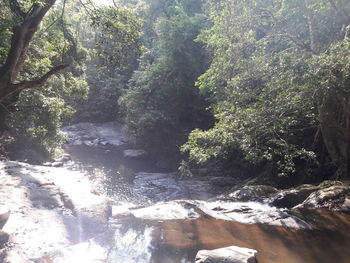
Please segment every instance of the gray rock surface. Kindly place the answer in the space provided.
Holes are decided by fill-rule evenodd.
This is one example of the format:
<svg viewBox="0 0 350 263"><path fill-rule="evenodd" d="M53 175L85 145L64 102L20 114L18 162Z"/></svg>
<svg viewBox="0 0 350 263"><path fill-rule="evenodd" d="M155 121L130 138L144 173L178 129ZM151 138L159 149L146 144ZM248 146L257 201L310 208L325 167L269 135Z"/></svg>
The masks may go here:
<svg viewBox="0 0 350 263"><path fill-rule="evenodd" d="M273 194L278 192L279 191L275 188L271 186L263 185L246 185L241 188L230 193L226 193L218 198L221 199L228 199L236 201L252 201L261 200L270 196Z"/></svg>
<svg viewBox="0 0 350 263"><path fill-rule="evenodd" d="M107 201L104 197L94 194L90 182L85 174L61 168L38 166L22 163L1 161L0 166L0 179L2 183L0 189L0 206L12 212L2 230L11 235L11 251L20 255L25 259L35 259L50 251L62 248L77 242L85 240L105 231L108 221L109 206Z"/></svg>
<svg viewBox="0 0 350 263"><path fill-rule="evenodd" d="M238 247L236 246L232 246L213 250L200 250L196 256L195 263L257 263L256 258L257 251L252 249Z"/></svg>
<svg viewBox="0 0 350 263"><path fill-rule="evenodd" d="M126 158L135 159L137 159L141 160L146 158L147 156L147 152L145 150L139 149L128 149L123 151L123 156Z"/></svg>
<svg viewBox="0 0 350 263"><path fill-rule="evenodd" d="M5 232L0 230L0 248L2 248L9 240L9 234Z"/></svg>
<svg viewBox="0 0 350 263"><path fill-rule="evenodd" d="M327 208L336 211L350 212L350 187L347 185L343 185L337 184L339 185L334 185L327 187L320 187L320 189L311 193L305 201L299 205L294 208Z"/></svg>
<svg viewBox="0 0 350 263"><path fill-rule="evenodd" d="M67 136L69 145L83 145L90 146L107 145L120 146L125 145L130 138L123 132L123 128L121 124L117 122L110 122L98 124L85 122L86 123L80 123L70 126L63 127L62 130L63 134Z"/></svg>
<svg viewBox="0 0 350 263"><path fill-rule="evenodd" d="M272 197L270 203L274 206L281 208L291 208L300 204L312 193L318 190L319 188L318 186L310 185L301 185L299 187L287 190L280 191L280 192Z"/></svg>
<svg viewBox="0 0 350 263"><path fill-rule="evenodd" d="M1 208L0 206L0 229L2 229L7 222L9 218L10 214L10 213L6 208L6 207Z"/></svg>
<svg viewBox="0 0 350 263"><path fill-rule="evenodd" d="M284 211L262 204L251 202L231 202L217 201L211 202L201 201L179 200L160 203L146 207L136 207L114 206L112 209L112 217L116 218L133 219L152 221L183 220L194 220L203 217L210 217L221 220L243 223L244 224L260 224L298 229L312 229L307 223L295 216L291 215Z"/></svg>

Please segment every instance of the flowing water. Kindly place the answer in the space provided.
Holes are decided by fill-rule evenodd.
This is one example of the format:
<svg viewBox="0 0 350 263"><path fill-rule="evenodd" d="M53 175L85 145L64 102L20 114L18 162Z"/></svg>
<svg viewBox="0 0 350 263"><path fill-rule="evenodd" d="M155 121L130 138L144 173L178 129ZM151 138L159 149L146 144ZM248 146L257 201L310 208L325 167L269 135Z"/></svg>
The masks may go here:
<svg viewBox="0 0 350 263"><path fill-rule="evenodd" d="M120 263L188 263L193 262L197 251L203 249L214 249L233 245L258 250L258 263L350 263L350 217L343 214L320 210L318 211L300 210L294 212L296 216L303 219L311 225L314 230L303 230L257 224L244 224L216 219L207 215L191 220L181 220L155 221L136 219L110 219L110 226L111 232L107 236L103 235L87 243L75 246L53 262L57 263L80 262L84 257L84 263L93 262ZM154 185L158 192L154 194L144 194L136 188L142 189L143 186L133 184L135 172L167 172L158 168L149 161L139 161L124 158L122 152L123 146L118 148L109 146L90 147L84 146L70 146L66 149L80 169L87 171L95 185L100 191L108 195L122 206L149 205L163 198L169 198L169 191L161 185ZM177 184L176 180L171 177L164 177L156 175L167 184ZM185 194L180 185L175 190L179 192L173 199ZM157 194L163 191L163 195Z"/></svg>

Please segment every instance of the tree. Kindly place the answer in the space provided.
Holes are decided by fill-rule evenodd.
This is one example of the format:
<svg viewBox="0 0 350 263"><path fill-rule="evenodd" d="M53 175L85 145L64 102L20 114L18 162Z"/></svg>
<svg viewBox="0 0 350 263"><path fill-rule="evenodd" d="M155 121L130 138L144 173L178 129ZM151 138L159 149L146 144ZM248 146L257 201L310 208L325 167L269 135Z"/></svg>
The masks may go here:
<svg viewBox="0 0 350 263"><path fill-rule="evenodd" d="M5 117L7 113L7 109L3 108L7 105L6 100L12 95L19 94L22 90L40 88L51 76L64 69L68 66L67 64L57 65L39 78L32 80L22 80L18 81L21 70L23 69L30 44L35 34L39 28L40 24L47 13L53 6L57 0L33 1L35 2L28 6L25 2L20 2L16 0L11 0L8 5L12 13L14 22L11 43L6 58L0 69L0 103L3 103L2 108L0 110L0 130L5 129ZM11 102L17 98L12 98Z"/></svg>
<svg viewBox="0 0 350 263"><path fill-rule="evenodd" d="M237 1L233 0L222 1L206 0L206 10L213 23L212 28L203 32L200 38L207 46L212 55L212 62L209 68L199 79L198 83L201 90L211 97L213 112L218 119L214 128L206 131L196 130L191 134L189 140L183 147L183 151L189 153L191 162L206 166L212 163L229 174L232 166L242 164L250 168L255 168L254 173L264 173L276 181L283 181L285 185L293 183L300 183L311 175L321 177L322 172L330 173L334 172L334 165L343 176L349 176L348 167L349 160L348 105L348 54L344 37L349 20L350 5L348 1L326 1L306 0L284 1L259 0ZM323 169L329 166L329 156L333 162L333 169Z"/></svg>
<svg viewBox="0 0 350 263"><path fill-rule="evenodd" d="M133 75L129 83L130 87L120 99L120 103L125 115L125 121L129 131L135 135L141 145L151 151L160 158L169 159L179 156L178 147L185 141L188 134L195 127L206 127L211 120L205 109L207 102L200 96L199 91L195 84L196 79L206 69L206 55L202 45L194 41L202 28L206 26L205 17L199 13L186 10L187 5L183 5L179 2L169 1L161 1L166 7L166 16L161 15L152 27L156 28L157 38L152 47L141 56L139 69ZM199 1L193 0L196 4L197 11L200 5ZM164 14L157 9L157 13Z"/></svg>

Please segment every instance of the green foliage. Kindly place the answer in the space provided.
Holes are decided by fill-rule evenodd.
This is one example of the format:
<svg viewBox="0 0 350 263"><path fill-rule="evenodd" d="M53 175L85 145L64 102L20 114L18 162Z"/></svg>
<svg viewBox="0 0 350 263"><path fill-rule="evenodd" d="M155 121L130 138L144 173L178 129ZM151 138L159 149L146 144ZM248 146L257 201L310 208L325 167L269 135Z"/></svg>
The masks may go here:
<svg viewBox="0 0 350 263"><path fill-rule="evenodd" d="M130 88L119 101L125 113L125 122L130 132L147 148L159 155L176 156L178 146L183 143L188 132L196 127L200 127L208 122L204 101L199 95L198 90L194 85L195 79L205 70L205 55L200 44L193 41L206 24L205 18L200 14L189 15L181 5L177 5L172 7L174 11L170 17L160 17L156 23L157 41L155 47L143 54L139 70L135 72L130 82Z"/></svg>
<svg viewBox="0 0 350 263"><path fill-rule="evenodd" d="M318 90L327 88L332 78L338 85L349 80L342 72L347 69L348 55L344 51L345 58L336 57L328 50L330 46L343 38L347 15L339 10L341 4L343 10L349 10L350 5L343 2L333 6L329 3L317 1L278 1L260 0L238 1L215 1L207 0L206 9L213 23L212 27L203 31L198 40L206 44L212 55L212 62L210 67L199 79L197 83L203 94L209 96L212 102L212 109L218 121L214 128L206 131L196 130L192 132L187 143L182 147L182 151L189 154L190 163L209 167L211 162L221 167L221 171L229 174L229 167L242 165L266 173L272 178L279 176L290 182L300 182L317 167L324 158L321 153L320 140L313 140L319 126L324 127L319 121L320 111L320 100L317 95L324 99L330 96ZM341 80L331 68L335 65L341 68Z"/></svg>
<svg viewBox="0 0 350 263"><path fill-rule="evenodd" d="M119 112L118 99L127 86L127 82L130 78L133 71L137 66L137 61L143 49L141 41L141 22L131 9L118 9L114 7L102 7L95 12L91 20L84 21L85 24L92 25L93 31L88 42L85 35L81 37L84 44L90 51L91 57L87 64L87 72L90 91L88 99L84 101L78 101L79 108L74 118L80 121L107 121L119 119ZM92 30L88 26L85 31Z"/></svg>
<svg viewBox="0 0 350 263"><path fill-rule="evenodd" d="M21 92L18 98L15 105L10 105L7 110L11 112L7 119L7 123L12 139L6 147L11 150L14 158L24 159L29 161L38 162L49 159L55 154L56 150L62 142L63 138L60 133L60 129L63 121L73 114L74 110L73 102L75 97L86 96L87 90L88 89L84 73L84 60L86 56L86 51L75 41L73 29L71 25L73 21L67 19L69 11L66 11L66 17L61 17L62 12L59 7L51 11L44 20L41 29L36 34L30 46L26 62L18 80L25 81L40 78L54 66L60 63L70 63L70 71L60 75L54 76L40 89L36 90L29 90ZM6 34L6 41L0 43L6 55L10 41L9 34L5 32L12 32L12 24L3 22L7 20L5 20L0 23L7 30L2 30L2 36ZM9 15L3 14L10 21L14 22ZM2 56L2 62L6 56Z"/></svg>

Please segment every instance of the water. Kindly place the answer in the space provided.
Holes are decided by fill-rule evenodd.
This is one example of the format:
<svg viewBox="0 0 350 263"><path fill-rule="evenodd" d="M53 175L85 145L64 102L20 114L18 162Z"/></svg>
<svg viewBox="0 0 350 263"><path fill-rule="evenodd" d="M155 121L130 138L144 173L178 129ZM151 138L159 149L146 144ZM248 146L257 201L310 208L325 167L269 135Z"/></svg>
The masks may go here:
<svg viewBox="0 0 350 263"><path fill-rule="evenodd" d="M54 261L62 263L73 262L140 263L186 263L193 262L197 251L203 249L214 249L233 245L258 250L258 263L350 263L350 217L337 213L321 210L317 211L299 210L294 213L312 225L313 230L309 231L283 228L258 224L244 224L215 219L209 216L191 220L148 221L142 220L111 220L110 225L112 231L111 238L101 237L88 246L81 245L66 254L75 256L65 256L63 261ZM89 171L92 180L99 186L100 190L116 200L127 205L145 205L154 202L150 197L144 196L134 189L132 182L135 178L134 172L160 172L156 167L146 162L125 160L120 150L107 147L98 147L74 146L67 150L82 169ZM86 250L93 251L95 256L87 256Z"/></svg>

